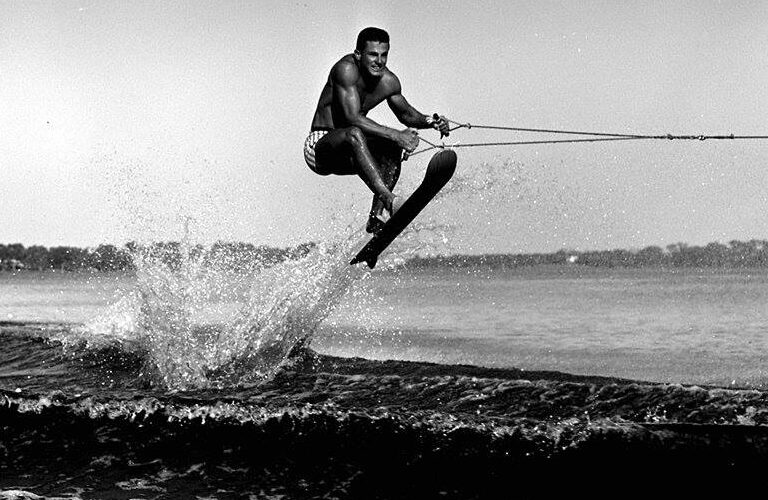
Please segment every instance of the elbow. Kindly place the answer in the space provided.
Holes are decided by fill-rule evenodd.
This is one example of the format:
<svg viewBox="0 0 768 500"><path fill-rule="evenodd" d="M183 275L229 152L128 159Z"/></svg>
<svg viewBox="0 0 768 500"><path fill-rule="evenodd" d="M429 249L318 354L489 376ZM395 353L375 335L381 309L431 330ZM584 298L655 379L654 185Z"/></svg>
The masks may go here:
<svg viewBox="0 0 768 500"><path fill-rule="evenodd" d="M347 126L351 127L362 128L365 126L365 121L363 116L356 114L350 116L346 116L345 119Z"/></svg>
<svg viewBox="0 0 768 500"><path fill-rule="evenodd" d="M361 125L362 121L363 121L361 116L357 115L346 116L346 122L349 126L358 127Z"/></svg>

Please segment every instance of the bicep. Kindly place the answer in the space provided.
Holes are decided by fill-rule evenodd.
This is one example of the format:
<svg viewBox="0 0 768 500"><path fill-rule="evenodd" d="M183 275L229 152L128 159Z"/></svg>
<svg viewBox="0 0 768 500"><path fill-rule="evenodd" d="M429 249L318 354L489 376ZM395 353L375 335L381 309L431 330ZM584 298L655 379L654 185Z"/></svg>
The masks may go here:
<svg viewBox="0 0 768 500"><path fill-rule="evenodd" d="M359 94L355 82L354 75L350 75L348 71L340 70L333 75L332 82L334 97L334 102L338 103L346 119L361 115L361 103Z"/></svg>
<svg viewBox="0 0 768 500"><path fill-rule="evenodd" d="M334 87L335 99L334 99L339 105L344 115L348 119L360 115L361 105L359 95L356 88L354 86L350 87L338 85Z"/></svg>

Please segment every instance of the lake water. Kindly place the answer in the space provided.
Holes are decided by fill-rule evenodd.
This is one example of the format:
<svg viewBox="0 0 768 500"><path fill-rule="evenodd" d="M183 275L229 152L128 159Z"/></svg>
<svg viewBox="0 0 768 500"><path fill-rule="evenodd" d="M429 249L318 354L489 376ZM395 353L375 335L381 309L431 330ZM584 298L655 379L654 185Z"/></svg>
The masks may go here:
<svg viewBox="0 0 768 500"><path fill-rule="evenodd" d="M663 269L599 269L571 265L494 271L485 269L424 269L373 272L368 279L359 279L312 336L311 347L319 352L343 356L357 356L373 359L396 359L534 370L555 370L579 374L615 376L651 381L725 385L764 385L768 380L768 274L767 270ZM0 319L16 322L84 323L108 312L108 306L137 286L135 274L47 273L0 274Z"/></svg>
<svg viewBox="0 0 768 500"><path fill-rule="evenodd" d="M156 262L141 261L137 273L96 274L60 272L0 274L0 497L18 498L17 492L63 498L496 498L499 491L515 491L522 499L595 495L595 470L603 477L653 477L659 481L634 481L633 492L658 496L658 484L673 471L664 493L712 494L711 481L691 480L717 473L728 497L736 492L728 473L751 477L768 467L768 391L768 341L768 272L764 270L595 269L573 265L493 271L486 269L366 269L346 264L361 243L352 239L339 247L313 250L307 257L248 274L206 267L190 260L175 270Z"/></svg>

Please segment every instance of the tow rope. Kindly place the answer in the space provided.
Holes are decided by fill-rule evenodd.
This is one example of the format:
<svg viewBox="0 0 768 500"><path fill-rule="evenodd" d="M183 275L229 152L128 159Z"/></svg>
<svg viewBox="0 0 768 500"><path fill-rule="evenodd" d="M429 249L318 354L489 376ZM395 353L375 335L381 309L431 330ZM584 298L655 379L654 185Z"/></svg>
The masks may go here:
<svg viewBox="0 0 768 500"><path fill-rule="evenodd" d="M732 134L722 135L685 135L663 134L657 135L612 133L549 129L486 125L474 125L470 123L462 123L447 119L448 123L454 126L449 129L450 132L461 128L472 129L502 130L507 131L577 135L586 137L573 139L527 140L519 141L467 143L441 144L433 143L421 137L419 139L430 146L411 153L409 157L434 149L495 146L528 145L537 144L554 144L637 140L717 140L758 139L768 139L768 135L736 135Z"/></svg>

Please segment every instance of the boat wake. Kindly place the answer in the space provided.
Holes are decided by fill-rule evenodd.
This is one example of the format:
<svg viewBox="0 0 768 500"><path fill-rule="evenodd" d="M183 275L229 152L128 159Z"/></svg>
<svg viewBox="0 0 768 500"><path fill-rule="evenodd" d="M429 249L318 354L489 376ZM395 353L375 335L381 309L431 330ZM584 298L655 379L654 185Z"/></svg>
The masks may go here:
<svg viewBox="0 0 768 500"><path fill-rule="evenodd" d="M725 495L754 482L739 482L739 478L755 477L768 463L768 396L762 391L686 386L544 372L400 361L378 361L314 355L294 364L281 364L273 376L257 386L175 392L141 388L128 376L130 365L114 387L104 387L104 372L90 365L79 371L68 357L60 357L61 344L44 337L51 325L0 325L0 370L1 488L11 488L38 495L72 498L192 498L196 496L278 498L498 498L498 491L514 491L522 498L549 498L582 493L591 497L615 498L614 479L634 479L633 492L647 496L673 496L673 492L712 494L713 483L695 478L719 477Z"/></svg>

